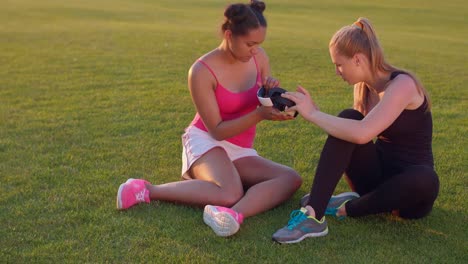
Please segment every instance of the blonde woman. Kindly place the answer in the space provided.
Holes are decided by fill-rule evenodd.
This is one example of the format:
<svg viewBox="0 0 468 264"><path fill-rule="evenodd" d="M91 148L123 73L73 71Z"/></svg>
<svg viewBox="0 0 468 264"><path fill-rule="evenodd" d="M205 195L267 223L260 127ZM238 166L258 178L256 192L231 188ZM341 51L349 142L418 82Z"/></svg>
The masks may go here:
<svg viewBox="0 0 468 264"><path fill-rule="evenodd" d="M296 110L307 120L324 130L329 136L322 151L310 193L301 199L301 209L293 211L287 226L279 230L273 235L273 239L280 243L296 243L307 237L325 236L328 232L327 223L324 215L332 215L341 218L348 216L355 217L388 212L394 212L403 218L412 219L424 217L430 213L439 190L439 180L434 168L432 149L432 120L429 96L424 88L415 76L407 71L399 69L386 62L382 50L370 21L365 18L359 18L355 23L345 26L335 33L329 44L329 50L332 61L335 65L337 75L354 87L354 109L343 110L337 117L321 112L311 98L307 90L299 86L297 92L287 93L284 97L293 100L297 105L290 110ZM333 196L335 187L344 173L352 191Z"/></svg>

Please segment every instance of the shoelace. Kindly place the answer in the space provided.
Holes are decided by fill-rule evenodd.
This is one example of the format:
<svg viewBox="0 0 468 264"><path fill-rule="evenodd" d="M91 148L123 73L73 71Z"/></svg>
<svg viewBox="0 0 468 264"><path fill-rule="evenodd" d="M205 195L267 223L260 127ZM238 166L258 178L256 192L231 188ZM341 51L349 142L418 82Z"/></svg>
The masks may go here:
<svg viewBox="0 0 468 264"><path fill-rule="evenodd" d="M327 208L325 214L332 215L336 216L338 220L342 220L346 218L345 216L340 216L338 215L338 211L341 207L345 206L346 203L350 201L350 198L349 200L345 200L342 204L337 207Z"/></svg>
<svg viewBox="0 0 468 264"><path fill-rule="evenodd" d="M138 202L145 202L145 190L146 189L142 190L139 192L135 193L135 197Z"/></svg>
<svg viewBox="0 0 468 264"><path fill-rule="evenodd" d="M291 212L290 216L290 220L288 222L288 226L287 224L288 229L292 230L295 227L302 222L307 219L307 215L300 210L295 210Z"/></svg>

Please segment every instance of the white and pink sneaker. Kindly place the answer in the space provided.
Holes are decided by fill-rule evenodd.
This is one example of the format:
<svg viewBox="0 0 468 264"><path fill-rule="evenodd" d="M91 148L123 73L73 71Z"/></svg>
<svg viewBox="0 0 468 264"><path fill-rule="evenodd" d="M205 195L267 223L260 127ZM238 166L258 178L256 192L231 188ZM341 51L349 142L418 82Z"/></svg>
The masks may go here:
<svg viewBox="0 0 468 264"><path fill-rule="evenodd" d="M215 233L219 236L225 237L230 236L239 231L240 225L243 221L243 215L229 208L218 206L206 205L204 209L203 219L206 224L212 228Z"/></svg>
<svg viewBox="0 0 468 264"><path fill-rule="evenodd" d="M129 178L125 183L121 184L118 190L117 197L117 210L124 210L130 208L130 207L143 202L150 203L149 192L145 185L150 182L140 179L135 179Z"/></svg>

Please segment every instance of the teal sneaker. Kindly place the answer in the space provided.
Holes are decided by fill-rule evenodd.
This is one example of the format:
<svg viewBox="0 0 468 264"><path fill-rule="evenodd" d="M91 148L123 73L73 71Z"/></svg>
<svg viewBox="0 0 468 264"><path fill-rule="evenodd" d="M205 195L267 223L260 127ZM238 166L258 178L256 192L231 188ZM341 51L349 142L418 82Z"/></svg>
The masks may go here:
<svg viewBox="0 0 468 264"><path fill-rule="evenodd" d="M325 212L325 215L331 215L336 216L337 211L349 201L360 197L358 193L354 192L347 192L334 196L333 195L330 199ZM300 203L302 207L306 206L309 199L310 194L306 194L301 198ZM340 217L338 218L342 219L345 217Z"/></svg>
<svg viewBox="0 0 468 264"><path fill-rule="evenodd" d="M307 215L307 208L302 208L299 210L294 210L290 215L290 219L288 222L287 226L284 227L275 232L272 237L273 240L279 243L295 243L299 242L308 237L317 237L324 236L328 234L328 230L327 223L324 216L320 221L316 219L311 216Z"/></svg>

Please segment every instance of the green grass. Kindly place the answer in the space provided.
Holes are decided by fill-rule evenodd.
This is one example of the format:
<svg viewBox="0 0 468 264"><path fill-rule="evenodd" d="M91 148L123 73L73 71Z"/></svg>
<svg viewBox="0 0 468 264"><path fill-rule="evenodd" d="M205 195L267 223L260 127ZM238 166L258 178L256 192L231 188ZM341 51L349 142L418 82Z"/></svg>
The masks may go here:
<svg viewBox="0 0 468 264"><path fill-rule="evenodd" d="M247 219L240 232L229 239L216 237L203 223L200 209L159 202L138 206L126 212L115 211L115 197L118 186L129 177L144 177L156 184L180 179L181 134L193 117L194 111L186 84L187 71L193 61L220 43L217 31L226 1L119 0L67 1L0 0L0 263L31 263L86 262L133 263L143 262L166 263L302 263L307 262L348 263L462 263L468 260L467 176L468 90L468 5L462 0L434 1L357 1L273 0L267 2L268 36L264 46L270 57L273 73L289 90L300 84L308 88L323 111L334 114L351 105L352 90L335 75L327 50L328 40L336 30L362 16L372 20L389 59L393 64L415 71L431 93L433 101L435 162L441 183L440 193L431 216L417 221L403 221L388 215L380 215L342 221L329 219L330 234L324 238L310 239L296 245L277 245L271 241L271 233L286 223L290 211L296 208L299 198L309 190L325 135L322 131L300 118L291 122L264 122L259 125L255 147L263 156L295 168L304 178L304 184L290 201L266 213ZM348 190L341 181L336 191Z"/></svg>

